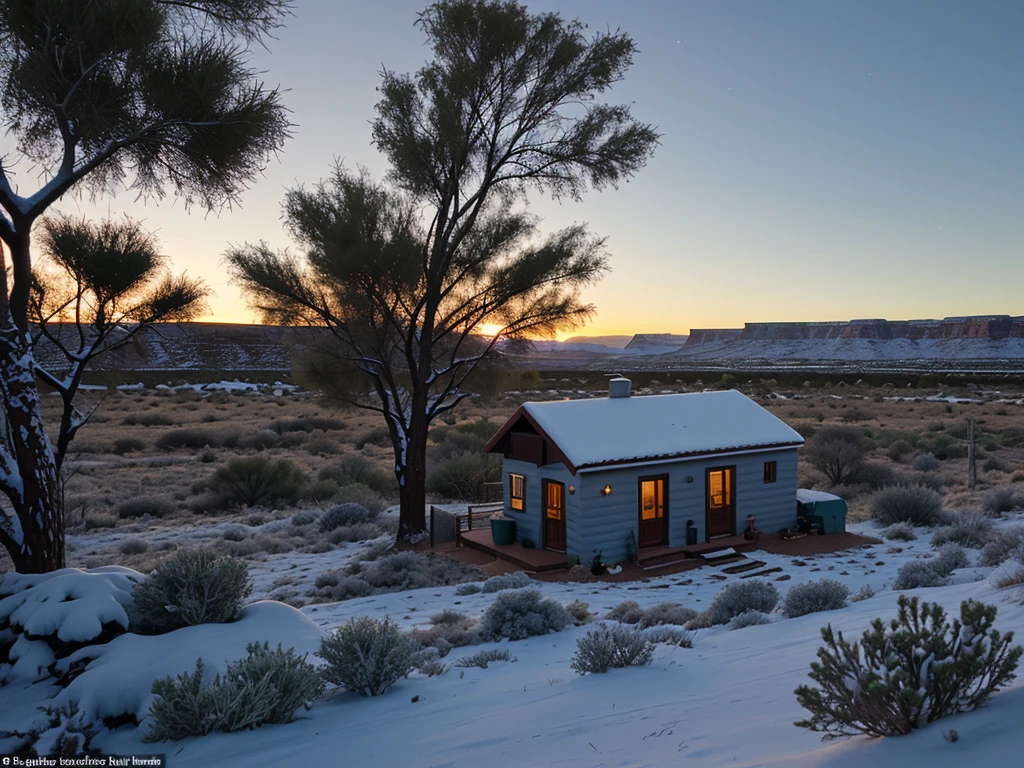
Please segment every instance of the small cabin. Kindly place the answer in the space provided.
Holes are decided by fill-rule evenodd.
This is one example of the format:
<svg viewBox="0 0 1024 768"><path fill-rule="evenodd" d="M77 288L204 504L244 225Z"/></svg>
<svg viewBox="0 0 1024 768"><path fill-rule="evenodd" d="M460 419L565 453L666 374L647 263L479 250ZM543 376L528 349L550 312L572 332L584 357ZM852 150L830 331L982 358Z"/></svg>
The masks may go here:
<svg viewBox="0 0 1024 768"><path fill-rule="evenodd" d="M744 533L750 527L769 533L796 526L797 451L804 441L796 431L737 390L632 397L629 379L611 379L609 397L524 403L487 444L486 451L503 454L504 515L516 520L517 539L525 545L562 552L588 562L599 553L604 561L613 562L641 556L644 548L687 546Z"/></svg>

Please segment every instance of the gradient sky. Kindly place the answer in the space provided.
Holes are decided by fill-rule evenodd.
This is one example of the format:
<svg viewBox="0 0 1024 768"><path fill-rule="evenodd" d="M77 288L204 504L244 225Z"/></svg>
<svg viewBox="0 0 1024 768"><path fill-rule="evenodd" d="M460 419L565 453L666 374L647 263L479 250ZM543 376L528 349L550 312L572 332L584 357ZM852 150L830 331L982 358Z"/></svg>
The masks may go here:
<svg viewBox="0 0 1024 768"><path fill-rule="evenodd" d="M535 194L530 206L551 230L582 220L607 239L613 272L585 294L599 312L583 333L686 332L693 327L740 327L744 321L840 320L869 317L908 319L970 314L1023 314L1024 258L1024 4L1016 2L865 1L680 2L646 0L549 0L528 3L529 8L579 18L594 29L620 28L633 36L640 50L633 67L608 100L633 103L635 116L658 127L663 141L652 162L621 189L588 194L580 204L559 204ZM263 239L283 248L289 244L280 224L280 202L287 187L317 182L336 157L382 176L387 166L371 144L370 129L381 65L400 72L415 71L430 54L413 22L424 0L298 0L293 19L256 59L269 83L281 83L296 126L294 137L235 211L206 215L173 202L138 204L130 191L98 202L66 200L59 209L95 216L128 212L155 230L176 268L201 277L216 291L209 320L247 323L253 319L220 263L227 244ZM22 173L22 193L33 179Z"/></svg>

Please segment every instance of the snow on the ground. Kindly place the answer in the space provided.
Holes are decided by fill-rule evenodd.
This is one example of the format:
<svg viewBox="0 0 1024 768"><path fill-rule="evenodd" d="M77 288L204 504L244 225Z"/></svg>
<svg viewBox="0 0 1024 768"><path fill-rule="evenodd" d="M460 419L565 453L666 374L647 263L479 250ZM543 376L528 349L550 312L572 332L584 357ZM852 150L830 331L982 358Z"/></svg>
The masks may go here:
<svg viewBox="0 0 1024 768"><path fill-rule="evenodd" d="M292 724L233 734L215 734L158 747L172 756L174 768L298 765L519 768L524 765L612 767L677 765L794 768L896 768L924 764L932 768L961 768L965 762L997 766L1017 765L1020 748L1019 721L1024 708L1024 680L996 695L987 709L950 718L905 737L876 740L858 738L823 744L819 735L792 725L805 716L792 691L805 682L825 622L858 639L873 617L893 618L898 594L889 589L899 567L910 560L933 555L929 530L919 529L917 541L884 543L830 555L796 558L754 552L747 555L783 570L766 576L783 592L793 585L825 577L842 581L854 592L869 584L878 594L840 610L731 631L724 627L696 631L692 650L660 645L650 666L581 677L572 672L570 659L587 626L527 640L455 649L446 662L488 648L508 648L516 660L481 668L455 669L432 679L415 673L381 698L365 699L343 691L330 694ZM355 616L391 617L406 629L427 624L430 615L448 607L480 616L496 595L457 596L454 586L372 596L330 605L312 605L276 620L243 624L193 628L158 638L119 638L127 652L103 654L105 669L96 668L94 692L79 677L77 693L96 702L119 696L118 679L138 697L137 677L146 681L191 666L200 654L213 665L243 656L245 639L294 642L299 653L314 649L320 633L332 630ZM579 598L601 615L626 598L647 606L671 600L701 611L723 585L741 578L708 567L634 583L536 583L543 594L565 602ZM940 603L956 616L961 601L972 597L998 606L997 628L1024 638L1023 589L995 590L983 569L957 571L954 585L907 593ZM106 753L154 752L140 741L144 729L127 727L103 735L94 742ZM275 559L276 567L301 566L303 556L292 554ZM879 528L868 522L849 526L853 532L878 535ZM12 726L10 709L0 707L0 729ZM1020 525L1024 519L1019 513L999 522L999 526ZM30 699L22 689L10 691L23 708ZM53 688L35 685L37 704ZM955 728L960 740L948 744L942 734ZM188 643L171 639L189 631Z"/></svg>

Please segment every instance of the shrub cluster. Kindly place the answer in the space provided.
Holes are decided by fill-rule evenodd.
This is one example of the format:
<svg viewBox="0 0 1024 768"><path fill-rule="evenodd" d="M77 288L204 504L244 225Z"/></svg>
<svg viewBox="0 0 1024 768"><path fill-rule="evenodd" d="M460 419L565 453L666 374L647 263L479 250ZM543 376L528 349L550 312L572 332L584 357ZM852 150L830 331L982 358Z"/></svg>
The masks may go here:
<svg viewBox="0 0 1024 768"><path fill-rule="evenodd" d="M1024 527L1019 526L1000 530L994 532L980 554L978 564L983 567L996 567L1010 559L1016 559L1024 563Z"/></svg>
<svg viewBox="0 0 1024 768"><path fill-rule="evenodd" d="M792 618L823 611L837 610L846 606L850 593L849 589L843 584L835 580L829 579L823 579L794 586L788 590L782 605L782 611L787 617Z"/></svg>
<svg viewBox="0 0 1024 768"><path fill-rule="evenodd" d="M916 540L916 535L912 526L907 523L896 523L887 527L882 533L883 539L894 541L903 541L907 542Z"/></svg>
<svg viewBox="0 0 1024 768"><path fill-rule="evenodd" d="M998 515L1024 507L1024 495L1017 486L1007 485L994 487L985 493L982 504L984 511Z"/></svg>
<svg viewBox="0 0 1024 768"><path fill-rule="evenodd" d="M769 615L760 611L754 610L748 610L732 618L727 625L729 630L736 630L751 626L765 625L771 623L771 619Z"/></svg>
<svg viewBox="0 0 1024 768"><path fill-rule="evenodd" d="M533 581L524 571L515 571L510 573L497 575L486 580L481 587L480 591L486 594L507 590L518 589L532 585Z"/></svg>
<svg viewBox="0 0 1024 768"><path fill-rule="evenodd" d="M562 605L552 599L542 599L541 593L535 589L521 589L501 592L485 612L481 621L481 633L483 637L493 640L504 638L518 640L559 631L573 621Z"/></svg>
<svg viewBox="0 0 1024 768"><path fill-rule="evenodd" d="M698 615L697 611L685 607L678 603L671 602L659 603L645 610L641 608L635 601L625 600L618 604L606 615L606 619L618 621L622 623L639 625L641 629L662 625L684 626Z"/></svg>
<svg viewBox="0 0 1024 768"><path fill-rule="evenodd" d="M712 625L725 624L742 613L752 610L767 614L772 612L779 601L780 595L775 586L764 580L752 579L730 583L717 593L705 613Z"/></svg>
<svg viewBox="0 0 1024 768"><path fill-rule="evenodd" d="M947 716L982 707L994 693L1013 680L1023 649L1012 645L1013 633L1002 634L993 628L997 608L972 600L961 603L959 619L950 622L941 606L900 596L898 616L886 628L881 619L875 619L860 641L850 642L827 626L821 630L824 646L817 651L818 661L812 663L810 677L819 687L804 685L796 689L797 700L811 715L795 725L823 733L825 738L862 734L874 737L900 735ZM969 644L961 641L965 636L974 639Z"/></svg>
<svg viewBox="0 0 1024 768"><path fill-rule="evenodd" d="M901 522L916 526L933 527L942 523L945 519L942 507L942 497L935 491L925 487L909 485L884 488L873 495L871 503L871 518L886 526Z"/></svg>
<svg viewBox="0 0 1024 768"><path fill-rule="evenodd" d="M970 548L979 549L983 547L990 537L992 529L991 519L985 514L980 512L966 512L955 516L950 524L939 528L935 532L931 540L931 544L936 547L951 542Z"/></svg>
<svg viewBox="0 0 1024 768"><path fill-rule="evenodd" d="M580 675L606 672L611 668L619 668L648 665L653 658L654 643L637 628L617 626L603 626L589 632L577 642L577 649L571 661L572 668Z"/></svg>
<svg viewBox="0 0 1024 768"><path fill-rule="evenodd" d="M483 669L487 669L489 664L497 662L512 662L516 661L508 649L490 649L483 650L469 656L461 657L455 662L455 666L462 668L468 668L475 667Z"/></svg>
<svg viewBox="0 0 1024 768"><path fill-rule="evenodd" d="M941 465L939 461L932 453L924 452L917 455L914 460L912 465L915 470L923 472L935 471Z"/></svg>
<svg viewBox="0 0 1024 768"><path fill-rule="evenodd" d="M204 671L202 660L198 660L194 672L154 681L152 691L156 697L149 712L153 722L142 740L149 743L205 735L216 730L228 732L251 729L267 724L290 723L300 705L308 710L323 691L324 683L316 669L292 649L271 651L268 643L247 645L248 657L228 666L224 675L217 675L211 684L203 684Z"/></svg>
<svg viewBox="0 0 1024 768"><path fill-rule="evenodd" d="M231 459L225 466L218 468L209 482L210 489L224 499L225 503L251 506L268 505L280 502L293 503L302 497L306 478L303 472L289 459L270 459L264 456L245 456Z"/></svg>
<svg viewBox="0 0 1024 768"><path fill-rule="evenodd" d="M351 563L343 570L323 572L316 580L317 591L316 596L321 600L340 601L362 596L421 588L442 586L482 580L484 575L479 567L434 554L403 551L384 555L372 561L366 559Z"/></svg>
<svg viewBox="0 0 1024 768"><path fill-rule="evenodd" d="M466 615L451 609L447 609L430 617L431 626L427 629L414 629L409 633L409 637L425 647L436 648L439 657L445 657L453 647L461 647L478 643L481 639L478 629L478 621Z"/></svg>
<svg viewBox="0 0 1024 768"><path fill-rule="evenodd" d="M322 639L317 655L327 661L323 674L326 681L364 696L384 695L400 678L406 677L415 667L415 653L418 646L413 640L402 634L397 625L387 618L383 622L367 617L352 619L334 633Z"/></svg>
<svg viewBox="0 0 1024 768"><path fill-rule="evenodd" d="M147 580L134 587L135 623L142 634L159 634L183 627L207 623L224 623L236 620L253 586L245 562L233 557L220 557L205 549L180 551L160 565Z"/></svg>
<svg viewBox="0 0 1024 768"><path fill-rule="evenodd" d="M661 644L674 645L685 648L691 648L693 635L689 632L679 627L671 625L657 625L642 631L644 638L655 644Z"/></svg>
<svg viewBox="0 0 1024 768"><path fill-rule="evenodd" d="M369 523L375 521L378 515L360 504L349 502L330 507L319 519L319 529L321 533L331 531L344 526L350 526L360 523Z"/></svg>

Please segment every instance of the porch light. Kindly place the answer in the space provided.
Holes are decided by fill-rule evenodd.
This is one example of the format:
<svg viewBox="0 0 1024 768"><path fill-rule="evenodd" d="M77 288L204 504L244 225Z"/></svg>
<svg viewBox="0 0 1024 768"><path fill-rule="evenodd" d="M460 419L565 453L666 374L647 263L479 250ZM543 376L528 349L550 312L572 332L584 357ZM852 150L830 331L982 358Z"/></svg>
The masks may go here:
<svg viewBox="0 0 1024 768"><path fill-rule="evenodd" d="M605 485L601 490L601 495L606 496L610 495L612 490L611 486L609 485Z"/></svg>
<svg viewBox="0 0 1024 768"><path fill-rule="evenodd" d="M568 489L569 495L574 495L575 493L575 486L569 484Z"/></svg>

